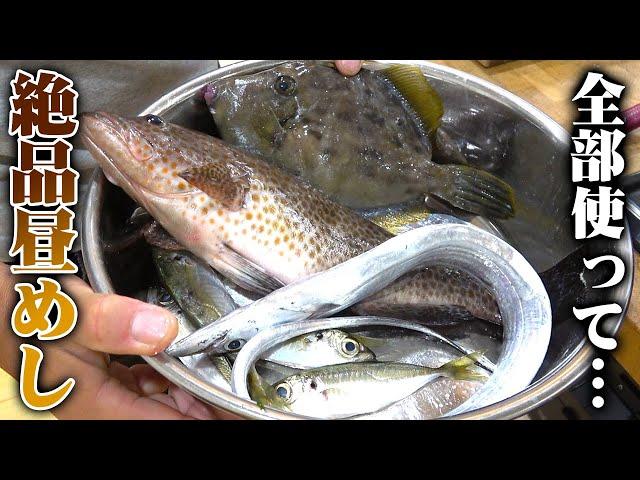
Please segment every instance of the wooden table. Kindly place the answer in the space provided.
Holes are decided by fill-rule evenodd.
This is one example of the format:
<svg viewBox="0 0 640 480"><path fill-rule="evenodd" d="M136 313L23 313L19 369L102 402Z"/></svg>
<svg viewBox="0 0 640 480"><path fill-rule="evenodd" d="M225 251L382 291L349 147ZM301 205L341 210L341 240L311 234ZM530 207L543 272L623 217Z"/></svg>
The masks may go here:
<svg viewBox="0 0 640 480"><path fill-rule="evenodd" d="M475 61L463 60L441 60L435 62L467 72L490 81L523 98L543 111L553 118L569 131L576 112L575 105L570 102L578 84L582 79L585 71L591 68L595 68L609 74L627 86L622 104L623 109L640 103L640 61L516 61L488 68L483 67ZM627 371L640 383L640 282L636 282L630 307L619 336L619 346L614 355ZM17 383L4 372L0 370L0 418L54 418L49 414L32 414L23 407L17 394ZM627 137L626 150L627 173L640 171L640 132L635 132ZM636 255L635 267L636 275L640 274L640 264ZM233 61L221 61L221 66L231 63Z"/></svg>
<svg viewBox="0 0 640 480"><path fill-rule="evenodd" d="M575 94L580 83L589 69L597 69L614 78L625 86L621 106L623 110L640 103L640 61L515 61L487 68L474 61L462 60L445 60L434 62L467 72L490 81L523 98L550 116L570 132L577 112L575 105L570 100ZM640 128L627 137L625 156L627 169L625 173L640 172Z"/></svg>

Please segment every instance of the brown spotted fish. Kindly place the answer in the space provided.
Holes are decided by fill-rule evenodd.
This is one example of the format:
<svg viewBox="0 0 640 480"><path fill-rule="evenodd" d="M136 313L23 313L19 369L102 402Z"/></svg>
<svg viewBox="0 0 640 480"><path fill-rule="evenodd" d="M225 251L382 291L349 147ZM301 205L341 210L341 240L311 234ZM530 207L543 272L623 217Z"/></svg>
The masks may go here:
<svg viewBox="0 0 640 480"><path fill-rule="evenodd" d="M205 87L204 95L222 139L266 159L309 182L338 203L354 208L389 205L432 194L463 210L493 218L506 218L513 215L513 191L505 182L487 172L464 165L440 165L432 161L432 146L425 123L416 113L417 102L408 103L384 71L363 70L354 77L345 77L329 66L309 61L284 63L271 69L250 75L224 78ZM408 82L408 90L419 82ZM420 71L415 74L426 84Z"/></svg>
<svg viewBox="0 0 640 480"><path fill-rule="evenodd" d="M92 113L82 116L81 133L85 144L111 181L122 188L143 207L182 245L243 288L264 293L317 272L323 271L373 248L391 237L390 233L347 208L332 201L313 187L269 163L214 137L167 123L153 114L132 120L105 113ZM442 267L430 267L408 274L377 294L355 306L359 312L374 314L389 313L406 317L429 320L438 313L460 311L494 322L501 321L497 304L486 288L464 273Z"/></svg>

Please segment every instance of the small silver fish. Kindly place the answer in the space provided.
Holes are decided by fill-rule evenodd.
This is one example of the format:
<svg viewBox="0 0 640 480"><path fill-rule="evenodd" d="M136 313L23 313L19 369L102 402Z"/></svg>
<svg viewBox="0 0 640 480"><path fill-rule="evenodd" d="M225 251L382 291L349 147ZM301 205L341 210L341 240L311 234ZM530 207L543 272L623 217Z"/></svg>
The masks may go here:
<svg viewBox="0 0 640 480"><path fill-rule="evenodd" d="M298 370L350 362L375 361L375 355L363 343L344 332L336 329L331 329L297 337L285 342L265 353L260 366L264 372L268 370L272 375L282 375L291 374L291 370L280 368L283 366ZM177 317L179 325L179 333L174 342L183 338L195 331L195 327L201 324L202 320L192 320L193 310L189 316L175 298L168 292L162 289L151 288L147 296L147 302L162 306L167 309ZM229 383L230 380L232 361L235 357L233 353L221 356L211 357L210 360ZM204 298L206 304L212 298L225 298L222 294L213 291L220 288L226 293L222 284L214 282L201 288L211 294ZM191 256L179 251L183 264L188 263ZM201 359L197 361L198 368L202 368L207 362ZM187 301L186 305L190 308L195 301ZM175 278L170 278L169 283L175 283ZM184 265L174 270L179 271L183 269ZM166 260L168 252L162 252ZM204 310L201 305L196 311ZM213 309L218 308L213 301ZM211 270L208 266L203 267Z"/></svg>
<svg viewBox="0 0 640 480"><path fill-rule="evenodd" d="M188 318L197 327L202 327L211 323L230 313L238 307L225 288L218 274L207 264L189 252L181 250L175 251L163 249L155 246L152 249L152 257L160 278L171 295Z"/></svg>
<svg viewBox="0 0 640 480"><path fill-rule="evenodd" d="M482 382L474 381L453 379L444 377L440 377L421 388L412 394L380 410L364 416L352 417L356 419L390 419L417 420L436 419L444 416L470 399L482 386Z"/></svg>
<svg viewBox="0 0 640 480"><path fill-rule="evenodd" d="M427 335L404 329L376 327L355 331L352 335L363 343L369 346L376 355L377 360L383 362L398 362L435 368L460 356L460 351L444 342ZM366 418L395 419L431 419L440 417L467 401L483 383L477 381L463 380L441 377L427 384L409 396L385 408L367 416ZM500 340L494 340L494 347L488 352L483 348L474 345L475 349L480 351L493 360L499 358ZM465 322L458 327L466 327L470 324Z"/></svg>
<svg viewBox="0 0 640 480"><path fill-rule="evenodd" d="M310 370L292 376L273 386L274 393L283 401L274 404L298 414L319 418L342 418L377 411L411 394L426 384L442 376L460 379L480 380L487 377L474 367L475 359L468 357L462 357L436 368L425 367L401 363L369 362L328 366ZM263 401L269 406L273 403L270 397Z"/></svg>
<svg viewBox="0 0 640 480"><path fill-rule="evenodd" d="M182 363L193 371L202 378L227 391L231 391L230 383L231 373L231 365L228 359L223 356L216 357L212 357L206 354L199 354L181 359ZM150 288L147 293L146 301L152 304L161 306L167 309L175 316L178 321L178 334L174 340L174 343L179 341L195 331L195 327L186 317L176 302L166 290L155 288Z"/></svg>
<svg viewBox="0 0 640 480"><path fill-rule="evenodd" d="M263 358L266 360L290 367L306 369L345 363L372 361L376 359L372 351L361 342L347 333L336 329L331 329L312 333L295 338L268 351Z"/></svg>

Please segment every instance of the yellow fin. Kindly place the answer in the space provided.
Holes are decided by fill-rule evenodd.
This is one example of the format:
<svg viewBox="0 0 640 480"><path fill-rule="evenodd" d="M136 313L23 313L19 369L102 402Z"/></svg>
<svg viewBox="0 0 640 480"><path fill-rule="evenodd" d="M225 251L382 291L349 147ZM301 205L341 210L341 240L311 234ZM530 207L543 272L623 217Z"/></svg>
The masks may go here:
<svg viewBox="0 0 640 480"><path fill-rule="evenodd" d="M432 136L439 126L444 112L443 104L441 98L437 92L429 83L420 68L414 65L405 65L400 64L393 65L382 71L412 107L422 122L427 133Z"/></svg>
<svg viewBox="0 0 640 480"><path fill-rule="evenodd" d="M258 374L254 366L252 366L248 374L247 383L250 396L256 403L260 409L265 410L265 406L287 410L287 403L276 393L275 389Z"/></svg>
<svg viewBox="0 0 640 480"><path fill-rule="evenodd" d="M474 352L472 353L450 361L446 363L437 369L447 376L458 380L483 381L487 379L487 375L476 368L475 364L483 356L483 352Z"/></svg>

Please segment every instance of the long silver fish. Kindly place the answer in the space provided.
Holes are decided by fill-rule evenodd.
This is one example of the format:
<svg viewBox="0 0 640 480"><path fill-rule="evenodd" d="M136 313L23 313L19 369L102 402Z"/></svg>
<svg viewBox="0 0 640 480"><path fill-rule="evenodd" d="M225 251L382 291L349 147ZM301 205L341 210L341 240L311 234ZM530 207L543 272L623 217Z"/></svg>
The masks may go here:
<svg viewBox="0 0 640 480"><path fill-rule="evenodd" d="M150 294L151 301L158 303L178 315L181 331L180 339L200 327L213 323L225 315L239 308L229 294L215 271L203 261L186 251L173 251L154 246L152 250L152 256L162 282L168 291L169 297L161 292L156 299ZM375 355L361 342L342 331L333 329L294 338L265 353L263 360L296 369L307 369L342 363L371 361L375 360ZM226 379L230 379L232 357L221 356L210 359ZM283 371L271 365L272 370ZM169 243L165 238L164 245ZM181 317L187 316L187 321Z"/></svg>
<svg viewBox="0 0 640 480"><path fill-rule="evenodd" d="M473 227L462 225L440 225L416 229L393 238L373 249L326 271L286 286L246 307L235 311L215 326L202 329L169 349L169 353L179 356L209 349L224 353L235 340L239 349L247 338L251 339L239 353L235 366L244 356L253 354L249 345L258 342L258 350L275 346L280 335L299 334L330 325L336 329L351 326L345 318L335 318L316 322L309 319L332 315L384 286L417 265L431 261L450 262L475 273L500 293L498 300L503 315L503 347L493 374L477 394L450 414L477 408L505 399L521 391L531 382L545 357L551 333L551 310L549 300L541 280L530 265L515 249L492 235ZM272 337L274 331L278 336Z"/></svg>

